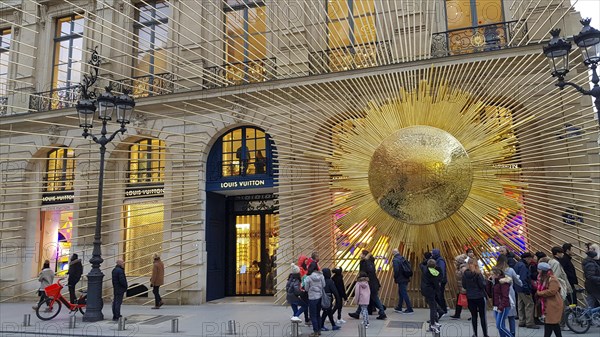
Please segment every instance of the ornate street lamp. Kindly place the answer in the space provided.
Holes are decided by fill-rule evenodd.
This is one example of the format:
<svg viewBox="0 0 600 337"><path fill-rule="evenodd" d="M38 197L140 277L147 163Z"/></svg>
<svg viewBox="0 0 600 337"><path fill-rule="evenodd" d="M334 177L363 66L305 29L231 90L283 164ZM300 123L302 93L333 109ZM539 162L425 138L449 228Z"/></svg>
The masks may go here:
<svg viewBox="0 0 600 337"><path fill-rule="evenodd" d="M117 97L111 93L111 86L106 87L104 93L97 97L94 92L89 92L90 87L97 81L100 58L96 50L93 50L89 63L91 67L90 75L85 75L80 85L81 97L76 106L79 118L80 127L83 128L83 137L87 139L88 135L96 143L100 145L100 160L98 194L95 230L92 257L89 261L93 266L88 274L87 303L86 311L83 317L83 321L90 322L96 322L104 319L103 312L102 287L104 274L100 271L100 265L103 261L101 254L101 224L102 219L104 166L106 145L114 139L118 133L124 134L126 130L125 126L129 123L130 117L135 106L135 102L129 95L126 89L122 95ZM121 126L108 137L107 124L111 119L116 108L117 114L117 121ZM93 135L89 130L93 128L93 121L96 110L98 110L98 118L103 123L100 132L100 137Z"/></svg>
<svg viewBox="0 0 600 337"><path fill-rule="evenodd" d="M550 64L553 77L557 77L558 81L556 84L561 90L567 85L573 87L584 95L588 95L594 97L594 102L598 116L598 122L600 125L600 88L599 84L600 80L597 71L597 66L600 61L600 31L590 26L591 19L587 18L580 21L583 27L580 33L573 37L573 40L580 49L584 60L584 64L592 71L592 80L593 86L591 90L587 90L573 83L564 81L565 76L569 71L569 54L571 50L571 43L559 37L560 29L555 29L550 32L552 37L547 46L543 48L544 54L548 57Z"/></svg>

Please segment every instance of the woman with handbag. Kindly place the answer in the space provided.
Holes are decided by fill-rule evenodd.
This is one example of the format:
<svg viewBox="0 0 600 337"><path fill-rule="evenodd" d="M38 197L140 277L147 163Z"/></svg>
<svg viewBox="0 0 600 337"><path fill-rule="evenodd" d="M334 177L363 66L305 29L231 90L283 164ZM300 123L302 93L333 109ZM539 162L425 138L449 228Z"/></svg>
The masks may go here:
<svg viewBox="0 0 600 337"><path fill-rule="evenodd" d="M464 271L462 279L462 286L466 291L467 305L471 314L471 319L472 327L474 332L473 337L477 337L477 321L479 316L484 337L488 337L486 314L486 302L485 279L478 265L478 261L474 259L470 259L467 265L467 269Z"/></svg>

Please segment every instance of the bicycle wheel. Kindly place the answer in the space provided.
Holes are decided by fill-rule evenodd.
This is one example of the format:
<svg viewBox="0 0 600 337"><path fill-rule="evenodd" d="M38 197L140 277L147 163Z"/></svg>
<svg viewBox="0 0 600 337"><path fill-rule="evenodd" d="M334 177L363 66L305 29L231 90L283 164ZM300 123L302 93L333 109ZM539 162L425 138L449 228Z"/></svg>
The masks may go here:
<svg viewBox="0 0 600 337"><path fill-rule="evenodd" d="M62 303L58 300L53 302L52 299L48 299L42 303L38 307L36 311L36 316L43 321L52 319L57 316L61 309Z"/></svg>
<svg viewBox="0 0 600 337"><path fill-rule="evenodd" d="M581 308L570 309L567 313L566 323L570 330L577 334L581 334L586 333L590 329L591 323L589 319L584 314L584 310Z"/></svg>

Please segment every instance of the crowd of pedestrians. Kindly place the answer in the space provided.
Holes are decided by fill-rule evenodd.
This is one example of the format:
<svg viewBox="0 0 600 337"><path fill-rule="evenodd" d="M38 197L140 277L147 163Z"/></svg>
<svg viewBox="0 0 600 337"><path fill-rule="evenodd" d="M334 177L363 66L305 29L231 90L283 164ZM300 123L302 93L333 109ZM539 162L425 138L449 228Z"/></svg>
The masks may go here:
<svg viewBox="0 0 600 337"><path fill-rule="evenodd" d="M478 337L481 331L483 337L488 337L487 311L491 309L499 337L516 337L517 328L538 329L544 326L544 337L556 336L561 337L565 326L565 309L568 305L577 303L577 293L585 291L588 307L600 307L600 247L596 244L587 244L585 250L585 257L581 263L584 279L584 289L580 289L572 254L573 245L567 243L550 249L550 257L541 251L516 254L506 247L500 247L494 262L479 260L470 247L466 252L454 258L454 271L458 285L455 312L450 318L460 319L462 311L468 309L474 337ZM341 268L333 268L333 273L327 268L320 269L318 253L314 253L309 257L303 256L294 264L286 286L287 299L293 310L292 321L302 322L300 316L304 313L305 323L313 328L312 337L320 335L322 331L330 330L324 325L328 317L332 329L337 330L345 322L342 318L342 307L349 294L354 293L354 301L357 305L356 310L347 314L354 319L361 319L365 327L369 327L369 316L377 310L377 319L386 319L385 307L379 297L380 284L373 256L365 250L360 253L359 273L353 289L346 291ZM420 289L429 309L429 331L439 332L441 319L448 314L445 293L449 272L447 264L438 248L424 254L424 260L417 266L421 273ZM394 282L397 286L398 302L394 308L395 312L408 315L415 313L407 290L414 273L410 261L394 248L391 261Z"/></svg>

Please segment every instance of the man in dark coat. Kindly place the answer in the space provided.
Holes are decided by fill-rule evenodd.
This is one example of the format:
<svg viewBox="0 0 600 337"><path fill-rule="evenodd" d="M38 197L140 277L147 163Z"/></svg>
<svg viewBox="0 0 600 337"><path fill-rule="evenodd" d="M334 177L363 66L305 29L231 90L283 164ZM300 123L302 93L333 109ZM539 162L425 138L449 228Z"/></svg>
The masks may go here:
<svg viewBox="0 0 600 337"><path fill-rule="evenodd" d="M112 305L113 321L117 321L121 316L120 310L125 292L127 291L128 285L126 277L124 270L124 260L117 260L115 268L112 271L112 275L113 295L114 297Z"/></svg>
<svg viewBox="0 0 600 337"><path fill-rule="evenodd" d="M438 306L436 296L439 292L441 277L441 270L434 259L428 259L426 258L420 266L421 272L421 293L425 298L430 310L430 318L427 323L430 323L430 331L439 332L439 320L445 312Z"/></svg>
<svg viewBox="0 0 600 337"><path fill-rule="evenodd" d="M560 264L561 264L573 291L571 294L569 294L571 304L577 304L576 287L574 286L578 284L578 279L576 273L576 271L572 262L572 246L569 242L562 245L563 253L564 253L563 257L559 259Z"/></svg>
<svg viewBox="0 0 600 337"><path fill-rule="evenodd" d="M436 248L434 248L431 253L431 258L436 261L436 265L440 271L440 285L438 289L438 293L436 295L436 300L439 307L444 313L443 315L447 314L447 304L445 298L445 288L448 281L447 278L447 270L445 258L441 257L440 250Z"/></svg>
<svg viewBox="0 0 600 337"><path fill-rule="evenodd" d="M532 296L532 289L530 268L529 267L533 258L533 254L529 252L526 252L521 255L520 261L516 263L514 270L518 275L523 284L520 286L515 283L514 289L518 294L517 301L519 321L519 327L526 327L532 329L540 329L536 324L535 326L534 313L535 305Z"/></svg>
<svg viewBox="0 0 600 337"><path fill-rule="evenodd" d="M407 272L413 273L409 263L399 252L397 248L392 251L393 256L392 263L395 283L398 285L398 298L399 296L398 305L393 309L397 312L408 314L414 313L411 303L407 290L408 283L410 282L410 276L408 276ZM407 309L404 311L402 311L402 306L405 302Z"/></svg>
<svg viewBox="0 0 600 337"><path fill-rule="evenodd" d="M75 289L76 285L82 277L83 271L82 261L79 259L77 254L73 254L71 258L69 263L68 276L68 286L70 297L70 303L76 303L77 299Z"/></svg>
<svg viewBox="0 0 600 337"><path fill-rule="evenodd" d="M588 296L586 298L588 307L594 308L600 304L600 265L598 262L600 261L597 250L598 245L594 244L589 246L589 249L586 253L587 257L582 261L582 266L584 274L585 281L584 285ZM592 247L595 246L596 248Z"/></svg>

